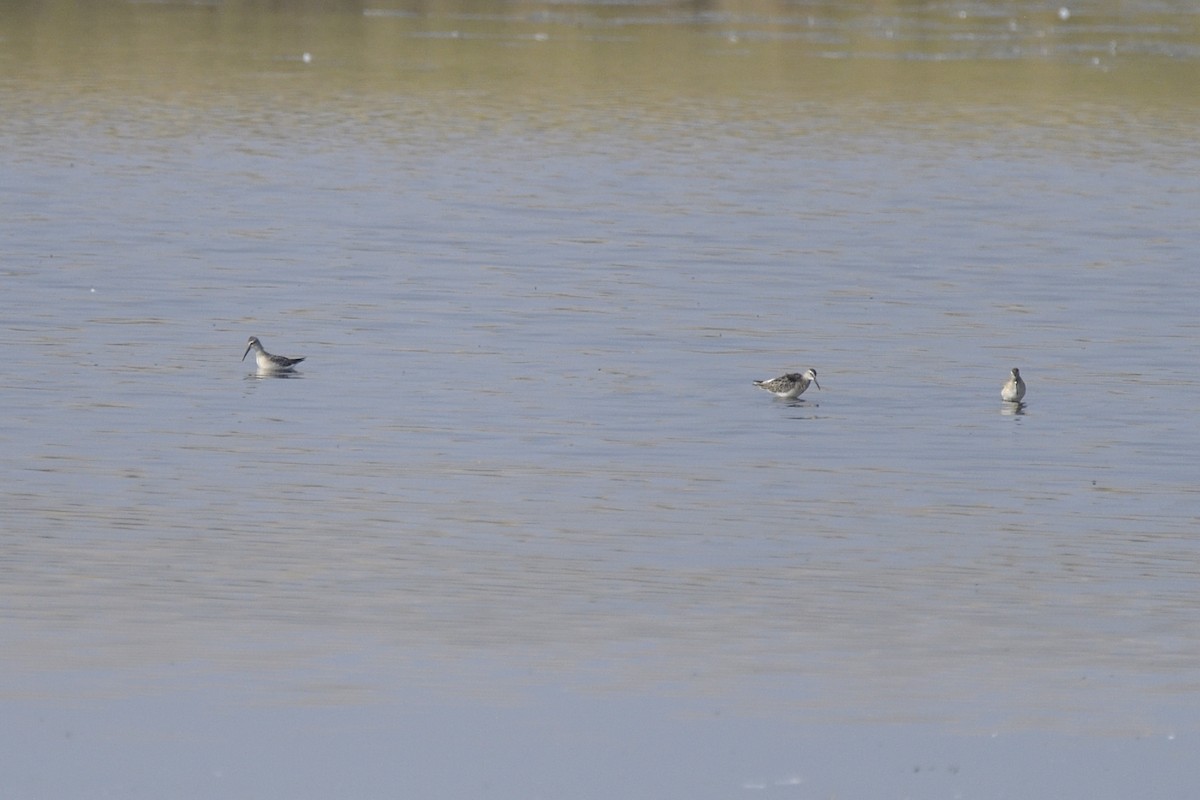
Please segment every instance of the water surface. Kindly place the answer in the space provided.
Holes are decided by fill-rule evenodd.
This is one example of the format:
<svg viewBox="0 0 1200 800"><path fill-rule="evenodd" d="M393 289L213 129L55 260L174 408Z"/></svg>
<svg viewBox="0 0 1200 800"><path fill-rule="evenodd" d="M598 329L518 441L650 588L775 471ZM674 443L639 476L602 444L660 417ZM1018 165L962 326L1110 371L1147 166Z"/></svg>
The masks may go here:
<svg viewBox="0 0 1200 800"><path fill-rule="evenodd" d="M48 1L8 10L0 36L2 260L0 264L3 617L5 748L24 765L3 779L11 796L365 796L496 797L965 796L1186 796L1198 715L1196 381L1195 87L1196 13L1183 5L1098 3L1069 8L852 4L349 6L335 10L142 4L91 9ZM239 356L252 333L272 352L308 357L293 380L260 379ZM822 381L795 403L775 401L749 382L812 366ZM1014 365L1030 384L1023 408L1001 403L998 390Z"/></svg>

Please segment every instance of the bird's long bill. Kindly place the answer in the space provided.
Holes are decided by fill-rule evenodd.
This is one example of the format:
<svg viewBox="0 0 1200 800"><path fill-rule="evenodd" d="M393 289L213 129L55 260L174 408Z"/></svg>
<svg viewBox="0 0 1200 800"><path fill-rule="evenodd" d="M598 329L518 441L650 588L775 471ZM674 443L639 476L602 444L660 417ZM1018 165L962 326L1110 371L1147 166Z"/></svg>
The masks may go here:
<svg viewBox="0 0 1200 800"><path fill-rule="evenodd" d="M244 361L246 357L252 348L253 346L252 344L248 344L248 345L245 352L244 353L242 361Z"/></svg>
<svg viewBox="0 0 1200 800"><path fill-rule="evenodd" d="M817 388L820 389L819 382L817 382L815 375L812 380L812 381Z"/></svg>

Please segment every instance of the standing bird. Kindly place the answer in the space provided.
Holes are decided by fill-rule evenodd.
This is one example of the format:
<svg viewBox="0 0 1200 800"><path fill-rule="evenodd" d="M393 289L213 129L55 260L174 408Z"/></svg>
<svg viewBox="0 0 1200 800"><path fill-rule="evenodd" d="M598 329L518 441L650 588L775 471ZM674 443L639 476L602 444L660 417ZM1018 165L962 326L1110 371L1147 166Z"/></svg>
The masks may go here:
<svg viewBox="0 0 1200 800"><path fill-rule="evenodd" d="M1018 368L1012 368L1011 372L1011 376L1001 389L1001 399L1008 402L1020 403L1026 392L1026 385L1020 375Z"/></svg>
<svg viewBox="0 0 1200 800"><path fill-rule="evenodd" d="M803 373L789 373L770 380L754 381L754 385L781 398L790 399L795 399L805 391L811 382L820 389L815 370L810 368Z"/></svg>
<svg viewBox="0 0 1200 800"><path fill-rule="evenodd" d="M251 350L255 350L257 367L260 372L292 372L295 365L305 360L305 357L292 358L271 354L266 351L257 337L250 335L246 350L243 356L242 362Z"/></svg>

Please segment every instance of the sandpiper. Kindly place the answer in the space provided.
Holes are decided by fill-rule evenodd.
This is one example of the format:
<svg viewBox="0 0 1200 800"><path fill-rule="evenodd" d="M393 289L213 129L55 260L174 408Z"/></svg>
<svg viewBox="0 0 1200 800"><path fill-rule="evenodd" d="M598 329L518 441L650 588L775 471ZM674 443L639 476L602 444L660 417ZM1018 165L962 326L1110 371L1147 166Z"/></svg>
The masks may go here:
<svg viewBox="0 0 1200 800"><path fill-rule="evenodd" d="M1026 392L1026 385L1020 375L1018 368L1012 368L1010 378L1003 386L1001 392L1001 397L1003 401L1018 403L1022 400Z"/></svg>
<svg viewBox="0 0 1200 800"><path fill-rule="evenodd" d="M806 390L811 382L820 389L815 370L810 368L803 373L789 373L773 379L752 382L757 386L781 398L790 399L796 398Z"/></svg>
<svg viewBox="0 0 1200 800"><path fill-rule="evenodd" d="M257 337L250 335L247 347L242 360L244 361L246 356L253 349L256 355L256 364L260 372L288 372L293 371L294 366L303 361L305 357L292 358L271 354L266 351Z"/></svg>

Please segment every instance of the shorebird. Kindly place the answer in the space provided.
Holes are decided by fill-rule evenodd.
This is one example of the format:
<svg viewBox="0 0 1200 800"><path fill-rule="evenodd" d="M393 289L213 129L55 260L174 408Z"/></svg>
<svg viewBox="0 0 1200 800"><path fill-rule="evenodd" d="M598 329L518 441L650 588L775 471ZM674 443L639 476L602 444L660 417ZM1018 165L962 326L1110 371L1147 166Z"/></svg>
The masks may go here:
<svg viewBox="0 0 1200 800"><path fill-rule="evenodd" d="M261 372L291 372L295 365L303 361L306 357L292 358L271 354L266 351L257 337L250 336L242 361L252 349L255 351L257 368Z"/></svg>
<svg viewBox="0 0 1200 800"><path fill-rule="evenodd" d="M1020 375L1018 368L1012 368L1010 378L1003 386L1001 392L1001 397L1003 401L1019 403L1026 393L1026 385Z"/></svg>
<svg viewBox="0 0 1200 800"><path fill-rule="evenodd" d="M770 380L754 381L754 385L782 398L789 399L796 398L806 390L811 382L820 389L815 370L810 368L803 373L789 373Z"/></svg>

